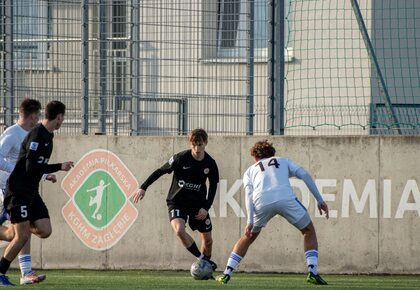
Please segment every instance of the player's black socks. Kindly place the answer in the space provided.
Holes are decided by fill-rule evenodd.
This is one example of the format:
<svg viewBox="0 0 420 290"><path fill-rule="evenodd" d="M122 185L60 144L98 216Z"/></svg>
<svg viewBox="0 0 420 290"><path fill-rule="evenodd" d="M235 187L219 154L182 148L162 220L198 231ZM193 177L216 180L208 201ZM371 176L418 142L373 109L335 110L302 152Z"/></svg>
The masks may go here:
<svg viewBox="0 0 420 290"><path fill-rule="evenodd" d="M196 257L199 258L201 255L201 253L198 248L195 242L193 242L193 244L189 247L186 249L191 253Z"/></svg>
<svg viewBox="0 0 420 290"><path fill-rule="evenodd" d="M203 259L209 261L212 266L214 272L216 270L218 266L217 265L214 261L211 260L211 254L210 256L204 255L203 254Z"/></svg>
<svg viewBox="0 0 420 290"><path fill-rule="evenodd" d="M0 272L1 274L5 274L8 270L10 266L11 262L12 261L9 261L3 257L2 257L0 261Z"/></svg>

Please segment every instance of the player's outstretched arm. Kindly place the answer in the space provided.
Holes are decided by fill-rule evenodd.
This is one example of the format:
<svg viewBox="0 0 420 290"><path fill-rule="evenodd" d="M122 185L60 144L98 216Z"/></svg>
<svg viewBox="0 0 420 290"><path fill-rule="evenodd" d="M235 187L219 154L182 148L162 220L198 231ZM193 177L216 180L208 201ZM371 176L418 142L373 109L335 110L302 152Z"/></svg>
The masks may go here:
<svg viewBox="0 0 420 290"><path fill-rule="evenodd" d="M144 198L147 188L163 175L169 173L173 171L173 167L174 160L173 162L174 157L171 157L170 161L166 162L162 167L155 170L146 180L140 187L135 194L133 198L134 203L137 203Z"/></svg>
<svg viewBox="0 0 420 290"><path fill-rule="evenodd" d="M137 203L144 198L146 191L144 189L140 188L139 188L134 196L133 200L135 204L136 203Z"/></svg>
<svg viewBox="0 0 420 290"><path fill-rule="evenodd" d="M306 185L319 204L325 203L324 202L324 201L321 194L318 189L313 179L310 175L304 168L300 167L296 172L295 176L300 179L303 180Z"/></svg>
<svg viewBox="0 0 420 290"><path fill-rule="evenodd" d="M313 179L310 175L305 169L301 168L299 168L296 172L295 176L304 181L304 182L311 192L317 201L318 203L318 209L321 215L324 213L322 212L324 212L327 219L329 218L329 211L328 206L323 199L321 194L318 189Z"/></svg>

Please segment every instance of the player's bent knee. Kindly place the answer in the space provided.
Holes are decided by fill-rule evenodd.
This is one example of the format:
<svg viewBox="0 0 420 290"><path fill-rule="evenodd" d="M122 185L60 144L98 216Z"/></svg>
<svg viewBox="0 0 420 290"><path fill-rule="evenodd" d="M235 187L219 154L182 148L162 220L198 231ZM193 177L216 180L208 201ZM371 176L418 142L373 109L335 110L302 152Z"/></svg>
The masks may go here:
<svg viewBox="0 0 420 290"><path fill-rule="evenodd" d="M246 236L245 234L243 237L242 235L241 241L244 243L249 245L253 243L257 237L259 235Z"/></svg>
<svg viewBox="0 0 420 290"><path fill-rule="evenodd" d="M181 227L176 227L178 228L174 228L174 231L177 236L182 238L183 237L185 236L186 232L185 228Z"/></svg>
<svg viewBox="0 0 420 290"><path fill-rule="evenodd" d="M43 239L47 238L51 235L52 231L51 229L49 229L42 231L38 232L38 237L42 238Z"/></svg>
<svg viewBox="0 0 420 290"><path fill-rule="evenodd" d="M9 232L11 233L7 233L5 237L5 241L9 242L13 240L15 237L15 233L13 232Z"/></svg>
<svg viewBox="0 0 420 290"><path fill-rule="evenodd" d="M2 240L9 242L14 239L15 235L15 232L13 227L6 227L2 226L3 229ZM3 237L4 235L4 239Z"/></svg>
<svg viewBox="0 0 420 290"><path fill-rule="evenodd" d="M32 224L31 225L31 229L32 233L39 237L44 239L49 237L51 235L52 231L52 229L51 224L49 219L42 219L36 221Z"/></svg>
<svg viewBox="0 0 420 290"><path fill-rule="evenodd" d="M310 224L306 227L300 230L303 235L306 236L316 236L315 228L313 227L312 223Z"/></svg>
<svg viewBox="0 0 420 290"><path fill-rule="evenodd" d="M44 239L49 237L51 235L52 231L51 227L38 227L33 230L33 234L34 234L40 238Z"/></svg>
<svg viewBox="0 0 420 290"><path fill-rule="evenodd" d="M48 238L51 234L51 232L49 233L43 233L38 236L43 239L44 239Z"/></svg>

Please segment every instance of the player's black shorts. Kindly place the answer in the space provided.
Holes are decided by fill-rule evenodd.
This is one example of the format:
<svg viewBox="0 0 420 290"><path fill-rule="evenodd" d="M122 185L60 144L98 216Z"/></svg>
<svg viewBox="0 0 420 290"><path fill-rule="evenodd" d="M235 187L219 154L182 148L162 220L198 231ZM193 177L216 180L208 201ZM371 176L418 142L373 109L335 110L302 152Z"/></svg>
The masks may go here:
<svg viewBox="0 0 420 290"><path fill-rule="evenodd" d="M40 219L46 218L50 218L48 210L40 195L38 194L28 194L24 195L13 195L7 196L4 201L4 205L8 210L10 214L10 220L12 224L15 224L27 221L33 222Z"/></svg>
<svg viewBox="0 0 420 290"><path fill-rule="evenodd" d="M204 220L198 220L194 217L198 214L199 209L180 206L176 204L168 204L169 221L171 221L176 218L181 218L185 220L189 225L192 230L197 230L202 233L208 232L212 231L212 226L211 219L208 213L207 216Z"/></svg>

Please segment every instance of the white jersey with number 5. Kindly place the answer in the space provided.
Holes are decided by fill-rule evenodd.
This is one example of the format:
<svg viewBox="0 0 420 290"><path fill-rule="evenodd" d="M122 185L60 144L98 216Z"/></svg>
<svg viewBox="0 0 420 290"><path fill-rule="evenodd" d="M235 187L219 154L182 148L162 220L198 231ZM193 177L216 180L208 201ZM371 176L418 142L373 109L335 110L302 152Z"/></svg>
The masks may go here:
<svg viewBox="0 0 420 290"><path fill-rule="evenodd" d="M297 171L301 167L295 163L293 161L283 157L269 157L261 160L248 168L243 177L243 183L245 188L249 188L252 192L252 202L255 208L258 209L275 202L282 200L294 199L296 198L289 181L289 177L294 177Z"/></svg>

